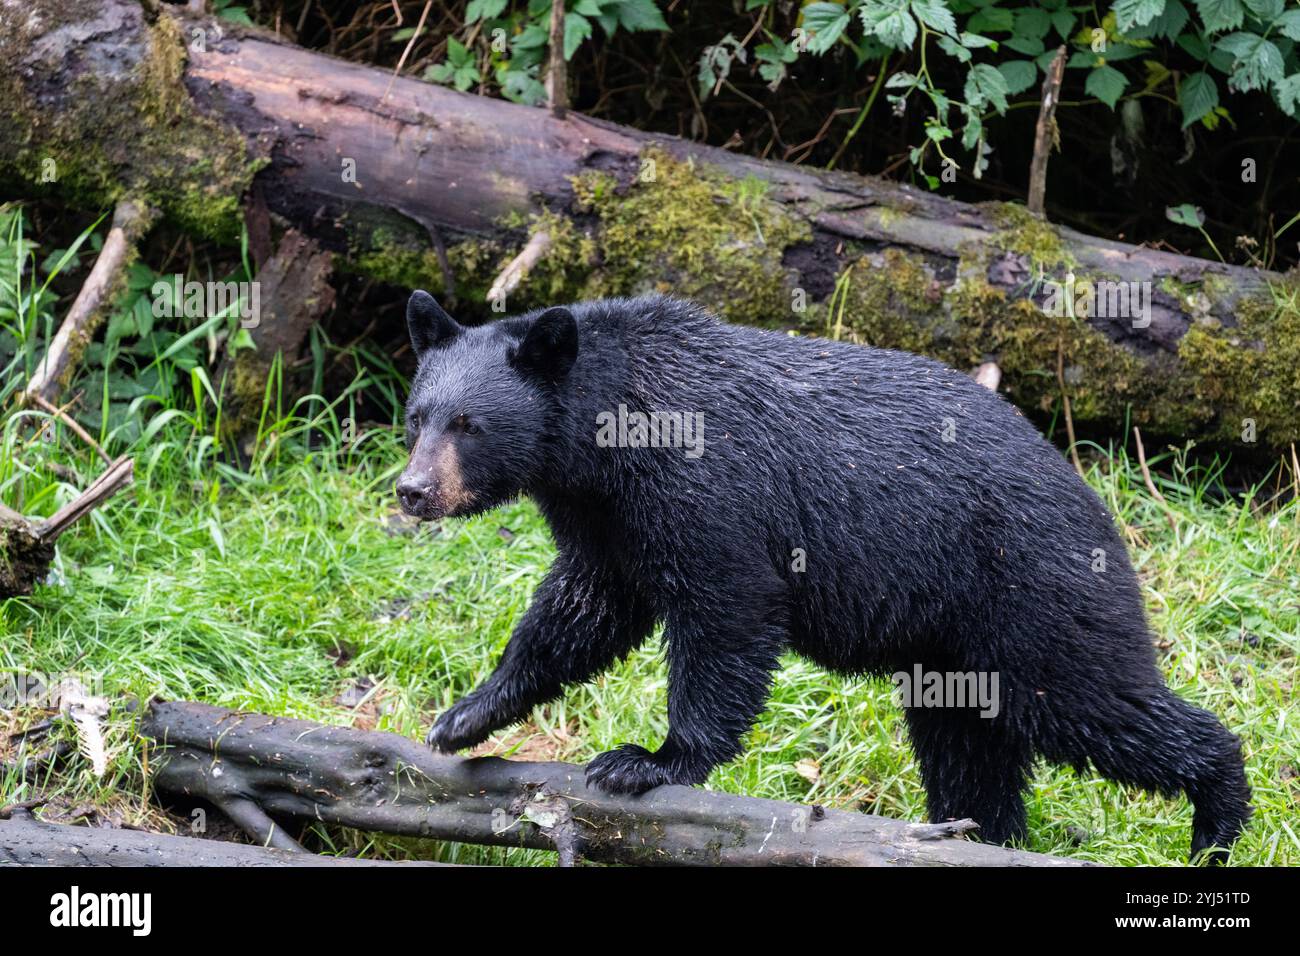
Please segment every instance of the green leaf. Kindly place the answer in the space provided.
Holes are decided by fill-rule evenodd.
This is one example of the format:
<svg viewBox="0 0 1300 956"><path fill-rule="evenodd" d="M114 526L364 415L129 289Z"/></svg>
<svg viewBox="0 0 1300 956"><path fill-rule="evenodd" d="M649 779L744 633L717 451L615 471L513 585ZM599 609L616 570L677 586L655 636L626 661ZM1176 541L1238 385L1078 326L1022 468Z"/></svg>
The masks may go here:
<svg viewBox="0 0 1300 956"><path fill-rule="evenodd" d="M1034 62L1027 60L1009 60L998 64L997 68L1005 80L1008 94L1013 95L1023 92L1033 86L1037 78L1037 68Z"/></svg>
<svg viewBox="0 0 1300 956"><path fill-rule="evenodd" d="M966 25L966 29L973 33L1000 32L1011 32L1014 24L1014 15L1012 11L994 7L985 7L971 16Z"/></svg>
<svg viewBox="0 0 1300 956"><path fill-rule="evenodd" d="M915 17L932 29L940 33L955 37L957 33L955 20L944 0L911 0L911 10Z"/></svg>
<svg viewBox="0 0 1300 956"><path fill-rule="evenodd" d="M219 18L238 24L250 27L254 25L247 12L246 8L242 7L227 7L219 10L218 13Z"/></svg>
<svg viewBox="0 0 1300 956"><path fill-rule="evenodd" d="M1273 24L1273 28L1285 36L1293 40L1300 41L1300 9L1292 9L1281 15Z"/></svg>
<svg viewBox="0 0 1300 956"><path fill-rule="evenodd" d="M970 149L975 147L983 131L982 121L977 110L967 109L962 111L968 120L963 130L962 143L963 148Z"/></svg>
<svg viewBox="0 0 1300 956"><path fill-rule="evenodd" d="M1174 207L1167 207L1166 215L1169 220L1177 224L1184 225L1199 229L1204 224L1205 218L1204 212L1201 208L1191 204L1184 204Z"/></svg>
<svg viewBox="0 0 1300 956"><path fill-rule="evenodd" d="M889 2L882 0L868 0L860 9L860 16L867 34L874 36L887 46L897 49L907 49L912 46L918 31L916 22L908 12L906 4L900 0Z"/></svg>
<svg viewBox="0 0 1300 956"><path fill-rule="evenodd" d="M1178 46L1198 61L1204 62L1210 57L1210 48L1205 38L1196 33L1185 33L1177 39Z"/></svg>
<svg viewBox="0 0 1300 956"><path fill-rule="evenodd" d="M1071 33L1077 18L1075 14L1067 8L1063 8L1051 14L1051 22L1053 27L1061 38L1066 40L1070 39Z"/></svg>
<svg viewBox="0 0 1300 956"><path fill-rule="evenodd" d="M1019 11L1015 15L1013 32L1016 36L1029 37L1041 40L1047 35L1051 28L1051 16L1041 8L1031 6Z"/></svg>
<svg viewBox="0 0 1300 956"><path fill-rule="evenodd" d="M939 37L938 46L946 53L963 63L969 62L972 58L972 54L970 50L960 44L947 36Z"/></svg>
<svg viewBox="0 0 1300 956"><path fill-rule="evenodd" d="M997 42L987 37L982 36L978 34L967 32L962 32L959 38L962 45L969 49L975 49L989 47L997 48Z"/></svg>
<svg viewBox="0 0 1300 956"><path fill-rule="evenodd" d="M1195 0L1198 11L1207 31L1212 33L1240 27L1243 22L1245 12L1240 0Z"/></svg>
<svg viewBox="0 0 1300 956"><path fill-rule="evenodd" d="M1247 32L1238 32L1219 38L1215 48L1233 55L1234 62L1229 82L1229 88L1244 92L1263 88L1283 77L1284 60L1278 48L1271 42L1258 35Z"/></svg>
<svg viewBox="0 0 1300 956"><path fill-rule="evenodd" d="M468 26L480 20L486 20L498 17L506 8L509 0L471 0L466 7L465 22Z"/></svg>
<svg viewBox="0 0 1300 956"><path fill-rule="evenodd" d="M1250 12L1265 25L1269 24L1281 15L1284 8L1284 0L1244 0L1245 5Z"/></svg>
<svg viewBox="0 0 1300 956"><path fill-rule="evenodd" d="M827 52L843 33L850 21L850 16L846 8L838 4L821 2L810 4L802 10L802 23L805 30L810 36L807 46L809 51L818 54Z"/></svg>
<svg viewBox="0 0 1300 956"><path fill-rule="evenodd" d="M999 114L1006 112L1008 91L1006 81L1001 73L995 68L987 64L978 64L973 66L967 76L964 89L964 97L967 103L973 107L987 103L993 106Z"/></svg>
<svg viewBox="0 0 1300 956"><path fill-rule="evenodd" d="M1112 8L1116 18L1116 24L1120 30L1126 33L1133 28L1145 26L1164 12L1166 0L1116 0Z"/></svg>
<svg viewBox="0 0 1300 956"><path fill-rule="evenodd" d="M1289 115L1296 116L1300 113L1300 73L1295 73L1276 83L1274 90L1275 97L1280 108Z"/></svg>
<svg viewBox="0 0 1300 956"><path fill-rule="evenodd" d="M1173 39L1179 36L1190 19L1190 15L1181 0L1168 0L1162 13L1144 26L1127 30L1126 34L1130 39L1145 40L1158 38Z"/></svg>
<svg viewBox="0 0 1300 956"><path fill-rule="evenodd" d="M549 41L549 33L547 29L539 24L530 24L517 36L512 41L512 48L519 50L537 49L545 46Z"/></svg>
<svg viewBox="0 0 1300 956"><path fill-rule="evenodd" d="M1091 70L1085 84L1085 91L1103 102L1113 110L1115 105L1127 86L1128 81L1122 72L1107 65L1103 65Z"/></svg>
<svg viewBox="0 0 1300 956"><path fill-rule="evenodd" d="M1190 75L1181 84L1179 96L1183 114L1182 128L1186 128L1199 120L1219 104L1219 95L1216 82L1208 72L1202 71Z"/></svg>
<svg viewBox="0 0 1300 956"><path fill-rule="evenodd" d="M564 57L566 61L570 60L583 41L591 37L592 33L591 21L578 13L566 13L564 28Z"/></svg>
<svg viewBox="0 0 1300 956"><path fill-rule="evenodd" d="M669 28L661 12L653 0L622 0L614 10L619 25L632 32L643 31L667 31ZM609 8L608 3L604 7Z"/></svg>
<svg viewBox="0 0 1300 956"><path fill-rule="evenodd" d="M1014 35L1005 41L1004 45L1013 50L1028 56L1037 56L1044 52L1045 46L1043 39L1018 35Z"/></svg>

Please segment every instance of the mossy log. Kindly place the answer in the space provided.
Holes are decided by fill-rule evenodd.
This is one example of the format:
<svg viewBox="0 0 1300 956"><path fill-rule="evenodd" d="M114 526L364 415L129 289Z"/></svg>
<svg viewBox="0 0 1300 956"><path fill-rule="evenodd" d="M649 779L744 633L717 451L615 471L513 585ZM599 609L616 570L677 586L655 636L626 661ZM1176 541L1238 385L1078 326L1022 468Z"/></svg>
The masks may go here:
<svg viewBox="0 0 1300 956"><path fill-rule="evenodd" d="M816 865L1071 866L1078 861L977 843L961 837L975 827L971 820L919 825L875 816L672 786L660 787L640 797L614 796L585 786L583 767L566 764L442 756L403 736L234 711L192 702L154 702L144 711L139 732L159 749L150 752L151 785L161 795L258 808L255 814L303 824L318 821L405 836L559 851L562 863L581 857L595 861L637 864L718 865Z"/></svg>
<svg viewBox="0 0 1300 956"><path fill-rule="evenodd" d="M1029 412L1050 414L1061 398L1058 362L1081 432L1118 435L1125 420L1138 424L1154 439L1190 440L1247 453L1278 451L1300 438L1300 281L1088 236L1046 223L1014 204L970 205L887 181L757 160L686 141L455 91L297 48L276 36L188 15L182 8L137 0L33 0L25 14L0 19L0 167L38 192L95 207L131 194L202 235L228 240L237 235L251 184L275 218L342 254L338 266L477 303L533 236L545 231L550 247L510 296L510 310L548 301L664 289L692 297L731 320L833 335L930 354L963 369L996 360L1008 395ZM1048 280L1146 284L1150 309L1139 318L1074 301L1073 315L1047 310Z"/></svg>

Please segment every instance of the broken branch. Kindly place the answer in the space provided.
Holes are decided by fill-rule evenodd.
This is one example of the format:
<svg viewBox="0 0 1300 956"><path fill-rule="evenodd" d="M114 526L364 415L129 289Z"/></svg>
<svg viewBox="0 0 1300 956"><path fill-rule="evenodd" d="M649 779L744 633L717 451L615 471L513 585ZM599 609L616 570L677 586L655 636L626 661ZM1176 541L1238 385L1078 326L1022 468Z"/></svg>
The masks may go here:
<svg viewBox="0 0 1300 956"><path fill-rule="evenodd" d="M155 211L133 200L124 200L117 203L109 233L91 271L35 373L24 390L23 402L37 404L37 398L51 403L61 388L67 373L91 339L136 246L155 218Z"/></svg>

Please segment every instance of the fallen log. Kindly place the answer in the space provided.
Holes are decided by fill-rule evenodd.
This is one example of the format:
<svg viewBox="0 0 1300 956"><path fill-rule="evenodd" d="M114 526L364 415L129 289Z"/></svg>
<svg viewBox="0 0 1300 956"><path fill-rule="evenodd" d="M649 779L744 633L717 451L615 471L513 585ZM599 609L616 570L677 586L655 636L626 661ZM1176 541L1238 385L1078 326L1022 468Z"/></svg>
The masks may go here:
<svg viewBox="0 0 1300 956"><path fill-rule="evenodd" d="M0 169L42 195L91 204L139 195L187 228L227 241L239 234L241 201L254 179L274 216L344 255L345 266L403 285L455 289L478 303L536 234L546 232L550 246L512 295L511 310L540 302L662 289L693 297L729 319L831 334L931 354L960 369L996 361L1007 395L1030 413L1050 414L1065 398L1054 372L1060 351L1075 427L1119 436L1129 418L1152 436L1273 452L1300 438L1300 310L1278 306L1266 286L1280 277L1055 228L1016 204L970 205L887 181L757 160L674 138L450 90L297 48L278 37L138 0L33 0L30 15L0 20L0 57L13 66L0 80ZM49 163L60 171L57 181L42 180Z"/></svg>
<svg viewBox="0 0 1300 956"><path fill-rule="evenodd" d="M613 796L585 786L583 767L566 764L442 756L403 736L233 711L193 702L153 702L142 716L139 733L158 750L150 752L151 785L159 794L204 799L219 806L232 800L249 803L278 820L319 821L372 831L453 841L557 850L565 863L579 856L594 861L634 864L723 865L807 865L1072 866L1078 862L962 839L975 825L970 821L918 825L869 815L673 786L658 788L640 797Z"/></svg>
<svg viewBox="0 0 1300 956"><path fill-rule="evenodd" d="M447 865L431 862L399 862L367 860L299 853L273 848L124 829L83 827L46 823L22 813L14 813L10 819L0 819L0 866L188 867L199 866L243 867L308 867L363 866L425 867Z"/></svg>

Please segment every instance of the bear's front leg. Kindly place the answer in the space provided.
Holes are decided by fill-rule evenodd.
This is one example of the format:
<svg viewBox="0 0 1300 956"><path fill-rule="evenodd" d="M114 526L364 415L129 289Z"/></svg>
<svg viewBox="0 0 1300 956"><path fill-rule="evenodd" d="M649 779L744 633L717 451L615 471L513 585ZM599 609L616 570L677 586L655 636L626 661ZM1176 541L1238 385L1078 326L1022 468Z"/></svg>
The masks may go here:
<svg viewBox="0 0 1300 956"><path fill-rule="evenodd" d="M669 732L659 750L652 752L631 743L599 755L587 765L586 782L607 792L638 794L663 784L702 784L714 767L735 757L741 750L741 740L765 705L779 654L785 642L784 631L751 615L741 624L719 624L714 613L693 615L685 608L670 618L666 632L669 664Z"/></svg>
<svg viewBox="0 0 1300 956"><path fill-rule="evenodd" d="M558 697L566 685L587 680L641 644L651 633L655 619L647 603L609 572L585 567L563 555L555 561L515 630L494 673L483 684L443 713L426 736L426 744L446 754L482 743L493 731L526 718L534 706Z"/></svg>

